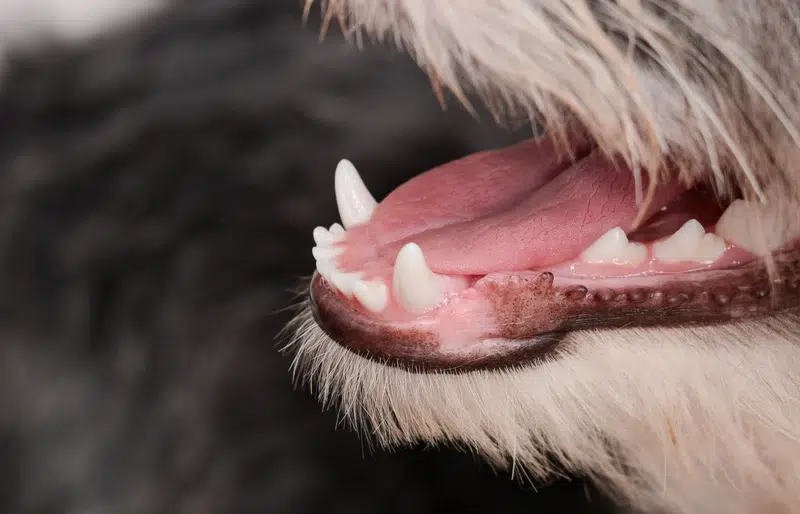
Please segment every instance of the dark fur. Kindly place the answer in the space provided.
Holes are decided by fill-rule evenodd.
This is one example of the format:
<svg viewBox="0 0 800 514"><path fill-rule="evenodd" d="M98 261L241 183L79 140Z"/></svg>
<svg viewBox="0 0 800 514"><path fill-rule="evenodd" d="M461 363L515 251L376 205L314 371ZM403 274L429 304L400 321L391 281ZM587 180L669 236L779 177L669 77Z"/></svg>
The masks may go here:
<svg viewBox="0 0 800 514"><path fill-rule="evenodd" d="M587 502L584 485L554 486L536 494L492 473L472 457L444 452L368 453L354 433L337 429L333 412L322 415L310 394L293 390L287 362L275 349L275 336L289 318L290 289L314 268L310 248L312 227L336 216L331 174L338 159L346 156L362 167L370 187L381 196L408 175L479 148L504 143L509 137L480 130L477 123L441 113L423 75L411 63L372 52L358 53L335 36L320 46L316 28L302 28L297 2L266 0L195 0L169 12L145 27L108 36L81 48L55 47L13 57L0 97L0 451L3 478L0 510L5 513L368 513L436 513L448 506L462 512L547 512L552 499L558 513L589 504L602 510L603 501Z"/></svg>

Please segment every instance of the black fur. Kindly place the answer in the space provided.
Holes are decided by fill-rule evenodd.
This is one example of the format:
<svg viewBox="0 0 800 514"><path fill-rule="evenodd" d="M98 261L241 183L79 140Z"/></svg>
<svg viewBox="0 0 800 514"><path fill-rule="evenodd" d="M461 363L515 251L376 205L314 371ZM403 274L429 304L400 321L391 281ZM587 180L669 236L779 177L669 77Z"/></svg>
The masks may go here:
<svg viewBox="0 0 800 514"><path fill-rule="evenodd" d="M461 512L549 512L570 512L587 502L583 484L556 485L537 494L489 471L479 460L451 451L370 452L353 432L337 428L333 413L322 414L312 395L293 389L287 358L278 356L274 337L289 318L290 289L313 268L311 231L314 225L336 221L332 176L338 158L349 157L363 170L368 184L379 198L409 175L476 149L506 143L511 137L483 128L460 112L442 114L423 75L409 61L373 51L361 53L335 35L319 45L315 27L301 27L298 2L269 0L194 0L180 5L142 27L111 34L78 48L53 46L13 56L0 95L0 471L0 511L7 513L348 513L430 513L452 507ZM593 492L593 506L604 508Z"/></svg>

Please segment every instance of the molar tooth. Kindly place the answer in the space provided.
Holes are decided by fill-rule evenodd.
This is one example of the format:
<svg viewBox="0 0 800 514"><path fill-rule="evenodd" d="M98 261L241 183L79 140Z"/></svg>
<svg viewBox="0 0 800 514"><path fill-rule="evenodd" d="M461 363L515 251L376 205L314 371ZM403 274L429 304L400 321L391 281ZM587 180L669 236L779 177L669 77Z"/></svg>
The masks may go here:
<svg viewBox="0 0 800 514"><path fill-rule="evenodd" d="M334 239L330 232L325 228L321 226L317 226L313 231L313 236L315 243L319 246L329 246L334 243Z"/></svg>
<svg viewBox="0 0 800 514"><path fill-rule="evenodd" d="M377 313L381 312L386 309L388 302L388 293L386 285L380 281L371 281L355 280L352 289L355 297L363 306L372 312Z"/></svg>
<svg viewBox="0 0 800 514"><path fill-rule="evenodd" d="M599 238L583 252L581 256L582 260L592 263L609 263L635 265L641 264L647 258L647 249L642 243L630 243L626 234L620 227L614 227Z"/></svg>
<svg viewBox="0 0 800 514"><path fill-rule="evenodd" d="M709 263L720 257L725 250L725 242L713 234L706 234L704 227L694 218L685 223L682 227L668 238L653 245L653 255L662 262L671 263L688 262L686 261Z"/></svg>
<svg viewBox="0 0 800 514"><path fill-rule="evenodd" d="M353 164L349 160L344 159L339 162L335 174L335 193L341 220L345 228L349 228L366 223L369 221L376 207L377 203L367 189Z"/></svg>
<svg viewBox="0 0 800 514"><path fill-rule="evenodd" d="M421 248L416 243L407 243L400 251L397 256L393 273L392 289L395 299L405 308L410 311L422 311L432 308L441 301L444 291L441 277L432 272L427 265Z"/></svg>
<svg viewBox="0 0 800 514"><path fill-rule="evenodd" d="M756 255L764 256L784 245L784 243L800 236L800 225L796 220L796 216L767 206L739 199L732 202L717 222L715 232L724 239Z"/></svg>

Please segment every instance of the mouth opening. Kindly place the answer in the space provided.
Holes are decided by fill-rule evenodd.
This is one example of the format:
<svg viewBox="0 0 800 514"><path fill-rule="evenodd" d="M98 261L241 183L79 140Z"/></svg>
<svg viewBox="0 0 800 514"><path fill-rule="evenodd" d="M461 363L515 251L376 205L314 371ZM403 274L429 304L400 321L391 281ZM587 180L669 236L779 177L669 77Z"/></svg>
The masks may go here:
<svg viewBox="0 0 800 514"><path fill-rule="evenodd" d="M798 304L796 237L789 230L764 231L756 207L741 199L723 203L707 187L663 180L650 187L646 177L640 184L621 161L606 156L586 140L573 140L569 153L560 152L553 140L542 136L505 149L474 154L423 173L397 188L379 203L372 198L351 162L341 161L334 180L342 225L315 228L317 273L312 281L312 303L318 323L337 343L368 357L413 368L481 368L520 362L547 355L566 332L579 329L717 322L759 315ZM768 274L763 257L769 253L776 268Z"/></svg>

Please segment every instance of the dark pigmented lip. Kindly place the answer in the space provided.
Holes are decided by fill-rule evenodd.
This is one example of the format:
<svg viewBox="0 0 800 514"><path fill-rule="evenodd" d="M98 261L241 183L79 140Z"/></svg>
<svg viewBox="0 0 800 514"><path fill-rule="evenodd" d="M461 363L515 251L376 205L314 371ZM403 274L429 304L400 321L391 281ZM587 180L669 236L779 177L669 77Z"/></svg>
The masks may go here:
<svg viewBox="0 0 800 514"><path fill-rule="evenodd" d="M406 369L422 371L470 371L480 369L497 369L546 357L560 341L564 334L548 333L505 345L507 347L488 353L465 355L453 355L440 352L436 334L418 329L400 329L384 324L355 308L352 303L333 290L319 274L315 273L312 278L310 287L311 311L318 325L338 344L358 355L381 363Z"/></svg>
<svg viewBox="0 0 800 514"><path fill-rule="evenodd" d="M394 327L356 308L352 302L330 288L326 281L317 274L313 275L310 291L312 311L317 323L339 345L363 357L390 365L418 371L465 371L502 368L554 357L565 334L571 331L589 329L603 329L721 323L762 316L782 310L800 306L800 250L795 249L774 255L775 272L769 276L765 263L761 259L733 269L677 274L651 287L594 287L590 279L584 285L554 286L552 273L544 272L524 280L511 275L511 279L484 289L481 293L491 301L497 332L483 335L488 340L504 341L490 346L477 345L471 352L451 353L442 351L437 334L423 330Z"/></svg>

